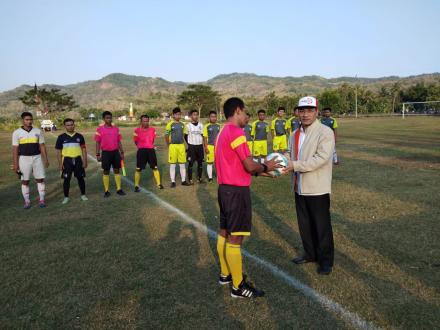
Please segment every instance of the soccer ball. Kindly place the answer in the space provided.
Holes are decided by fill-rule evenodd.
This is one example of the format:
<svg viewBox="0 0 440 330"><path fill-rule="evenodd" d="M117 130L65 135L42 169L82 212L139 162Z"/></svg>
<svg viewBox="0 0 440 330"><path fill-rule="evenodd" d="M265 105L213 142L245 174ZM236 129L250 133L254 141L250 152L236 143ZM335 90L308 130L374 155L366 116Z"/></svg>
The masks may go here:
<svg viewBox="0 0 440 330"><path fill-rule="evenodd" d="M281 168L277 168L269 173L270 175L279 177L278 176L282 175L283 171L288 165L288 159L283 155L279 153L272 153L267 156L267 160L269 160L282 161L278 164L282 166Z"/></svg>

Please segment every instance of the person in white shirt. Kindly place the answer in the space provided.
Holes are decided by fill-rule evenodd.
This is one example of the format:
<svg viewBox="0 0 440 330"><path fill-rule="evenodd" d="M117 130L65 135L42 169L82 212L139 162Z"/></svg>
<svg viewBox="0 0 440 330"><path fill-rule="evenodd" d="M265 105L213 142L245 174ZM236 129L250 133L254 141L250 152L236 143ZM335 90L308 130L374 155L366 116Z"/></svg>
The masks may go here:
<svg viewBox="0 0 440 330"><path fill-rule="evenodd" d="M199 122L199 114L197 110L192 110L190 114L191 122L187 124L187 131L188 133L185 137L188 147L187 157L188 163L188 175L189 183L193 184L192 176L193 174L193 166L196 161L197 163L197 180L199 183L203 183L202 177L204 153L203 140L203 124Z"/></svg>
<svg viewBox="0 0 440 330"><path fill-rule="evenodd" d="M46 207L45 198L45 170L49 165L44 137L40 129L32 126L33 122L33 115L29 112L23 112L21 116L23 125L18 129L14 131L12 137L13 159L13 170L19 175L21 182L22 194L25 202L24 209L28 209L31 207L29 182L31 175L36 179L39 196L39 206L42 208Z"/></svg>
<svg viewBox="0 0 440 330"><path fill-rule="evenodd" d="M317 270L320 275L327 275L331 273L334 259L334 245L330 214L330 200L332 173L332 159L334 148L334 138L332 130L317 119L318 113L318 107L317 100L313 97L308 96L299 100L298 108L301 125L290 136L289 141L290 159L287 171L293 172L292 180L298 224L304 250L304 255L291 260L298 265L310 262L317 262L319 266Z"/></svg>

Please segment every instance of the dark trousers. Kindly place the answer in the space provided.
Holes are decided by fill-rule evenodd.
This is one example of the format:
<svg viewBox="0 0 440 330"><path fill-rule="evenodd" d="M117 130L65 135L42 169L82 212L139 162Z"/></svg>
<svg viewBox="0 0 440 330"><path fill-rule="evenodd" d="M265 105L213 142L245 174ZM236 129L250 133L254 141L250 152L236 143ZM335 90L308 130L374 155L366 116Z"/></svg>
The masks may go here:
<svg viewBox="0 0 440 330"><path fill-rule="evenodd" d="M305 257L310 260L317 261L322 266L333 266L334 256L334 245L330 214L330 194L315 196L306 196L295 193L295 199L297 216L299 229L305 253Z"/></svg>
<svg viewBox="0 0 440 330"><path fill-rule="evenodd" d="M188 147L188 179L192 181L193 171L193 166L196 161L197 163L197 173L198 179L201 179L202 175L203 164L204 154L204 150L203 145L193 145L189 144Z"/></svg>

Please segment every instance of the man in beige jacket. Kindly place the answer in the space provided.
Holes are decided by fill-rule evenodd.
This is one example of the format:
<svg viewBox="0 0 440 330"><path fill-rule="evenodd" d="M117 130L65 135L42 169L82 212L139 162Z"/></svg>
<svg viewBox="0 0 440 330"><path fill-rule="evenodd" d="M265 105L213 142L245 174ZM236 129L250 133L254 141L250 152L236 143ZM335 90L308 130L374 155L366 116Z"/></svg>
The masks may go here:
<svg viewBox="0 0 440 330"><path fill-rule="evenodd" d="M332 157L335 146L333 133L331 129L324 125L317 119L318 113L317 99L311 96L300 98L298 106L301 126L292 133L289 138L289 165L285 172L293 171L292 182L294 191L297 216L299 229L305 254L292 260L296 265L311 262L317 262L319 266L317 270L319 274L326 275L330 274L332 270L334 255L333 235L330 216L330 200L332 173Z"/></svg>

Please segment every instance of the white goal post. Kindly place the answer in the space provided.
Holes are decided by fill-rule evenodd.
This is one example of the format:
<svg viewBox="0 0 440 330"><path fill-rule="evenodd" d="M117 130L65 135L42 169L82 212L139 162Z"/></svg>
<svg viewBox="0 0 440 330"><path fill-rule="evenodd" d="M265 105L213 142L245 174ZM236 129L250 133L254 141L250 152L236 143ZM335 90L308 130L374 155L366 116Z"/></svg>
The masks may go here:
<svg viewBox="0 0 440 330"><path fill-rule="evenodd" d="M440 100L436 101L432 101L418 102L403 102L402 105L402 117L404 120L405 116L405 112L407 112L406 106L412 105L415 104L429 104L434 103L432 104L440 103Z"/></svg>

